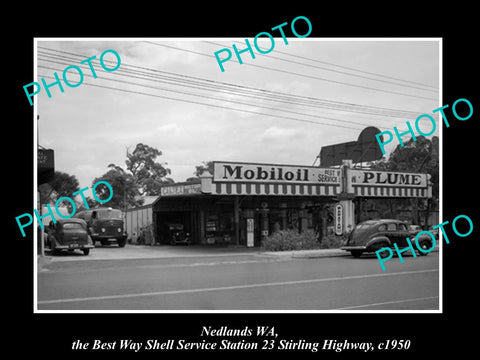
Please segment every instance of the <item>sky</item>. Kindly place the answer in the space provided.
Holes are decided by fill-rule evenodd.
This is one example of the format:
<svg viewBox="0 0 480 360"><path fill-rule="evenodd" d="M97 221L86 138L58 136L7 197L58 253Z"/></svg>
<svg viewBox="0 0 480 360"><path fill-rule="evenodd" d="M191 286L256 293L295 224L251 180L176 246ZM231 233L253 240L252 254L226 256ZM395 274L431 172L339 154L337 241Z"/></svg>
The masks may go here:
<svg viewBox="0 0 480 360"><path fill-rule="evenodd" d="M50 98L44 88L34 97L36 119L38 114L38 144L55 150L55 169L76 176L81 188L92 186L93 179L104 174L112 163L125 168L126 151L133 151L138 142L157 148L163 154L157 159L171 169L171 178L179 183L194 175L195 166L210 160L301 165L313 165L322 146L356 140L362 129L373 125L382 130L406 130L406 120L414 124L417 115L430 113L442 105L439 89L441 66L439 39L358 39L288 38L288 45L281 38L275 38L273 51L262 55L253 47L255 59L247 52L241 54L242 64L235 61L232 44L245 49L245 38L216 38L194 39L168 38L88 39L66 38L58 39L36 38L36 78L31 80L51 84L54 71L61 77L67 66L78 66L84 75L82 83L74 67L66 72L68 82L79 86L69 87L63 83L64 93L55 85L50 88ZM100 56L107 50L114 50L121 59L118 70L107 72L100 65ZM223 63L225 71L221 71L213 53L227 47L232 53L232 60ZM116 59L112 52L106 52L103 59L106 67L114 68ZM79 62L96 55L91 62L98 78L92 78L88 64ZM266 37L257 43L264 51L272 46ZM386 109L360 113L366 106ZM298 101L282 101L289 95L299 96ZM395 141L385 147L389 153L399 142ZM222 91L226 87L243 92ZM424 131L432 129L425 123ZM174 76L170 81L164 76ZM268 100L264 94L272 95Z"/></svg>

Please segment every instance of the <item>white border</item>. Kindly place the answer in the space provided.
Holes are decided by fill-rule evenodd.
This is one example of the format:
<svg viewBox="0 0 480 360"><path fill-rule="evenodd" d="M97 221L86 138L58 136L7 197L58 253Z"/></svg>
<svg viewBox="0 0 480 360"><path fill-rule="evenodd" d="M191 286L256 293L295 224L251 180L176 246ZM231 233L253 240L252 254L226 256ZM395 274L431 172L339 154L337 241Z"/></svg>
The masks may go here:
<svg viewBox="0 0 480 360"><path fill-rule="evenodd" d="M129 314L133 313L146 314L198 314L238 313L265 314L303 314L307 313L316 314L326 313L343 314L380 314L391 313L395 314L408 313L428 313L439 314L443 313L443 248L442 235L439 236L439 309L435 310L38 310L38 252L37 220L33 215L34 261L34 286L33 309L35 314L50 313L74 313ZM385 41L437 41L439 45L439 107L443 105L443 80L442 76L443 70L443 37L428 37L392 38L386 37L364 38L307 38L288 38L288 41ZM156 38L147 37L107 38L102 37L94 38L76 38L55 37L51 38L33 38L34 68L34 81L38 78L37 67L37 41L138 41L151 40L172 41L235 40L244 41L244 38ZM439 126L439 223L443 223L443 126ZM35 94L34 109L34 153L34 198L33 209L37 209L37 150L38 146L37 139L38 124L37 117L37 103ZM404 299L408 301L413 299Z"/></svg>
<svg viewBox="0 0 480 360"><path fill-rule="evenodd" d="M439 183L439 223L443 223L443 126L441 118L441 115L439 115ZM443 314L443 240L443 235L439 230L439 237L438 241L439 251L439 312ZM439 37L439 52L438 56L439 62L439 82L438 86L439 90L439 107L443 106L443 39Z"/></svg>

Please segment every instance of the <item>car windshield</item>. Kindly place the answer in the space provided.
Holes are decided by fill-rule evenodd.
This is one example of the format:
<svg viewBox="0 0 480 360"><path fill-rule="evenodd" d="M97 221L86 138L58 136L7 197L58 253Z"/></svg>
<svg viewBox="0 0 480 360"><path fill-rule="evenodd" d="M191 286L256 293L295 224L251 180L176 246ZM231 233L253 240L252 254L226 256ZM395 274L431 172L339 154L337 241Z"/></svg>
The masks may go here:
<svg viewBox="0 0 480 360"><path fill-rule="evenodd" d="M73 229L83 229L83 228L82 224L78 223L65 223L63 224L63 228L64 230Z"/></svg>
<svg viewBox="0 0 480 360"><path fill-rule="evenodd" d="M171 229L169 230L183 230L183 225L181 224L170 224L169 228Z"/></svg>
<svg viewBox="0 0 480 360"><path fill-rule="evenodd" d="M119 210L112 209L110 210L97 210L97 218L100 219L116 219L121 220L122 218L122 212Z"/></svg>

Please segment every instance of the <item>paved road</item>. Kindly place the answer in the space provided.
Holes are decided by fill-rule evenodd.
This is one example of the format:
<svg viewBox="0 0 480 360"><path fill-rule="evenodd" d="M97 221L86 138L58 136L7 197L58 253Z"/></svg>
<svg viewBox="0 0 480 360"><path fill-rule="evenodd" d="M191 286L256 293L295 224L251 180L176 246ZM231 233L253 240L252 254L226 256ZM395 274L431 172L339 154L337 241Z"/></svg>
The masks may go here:
<svg viewBox="0 0 480 360"><path fill-rule="evenodd" d="M38 310L265 310L437 310L439 306L439 252L433 252L424 257L407 257L402 265L397 257L386 263L387 271L383 272L375 256L364 256L358 259L349 256L313 258L293 258L289 256L275 256L258 252L237 252L230 253L213 253L170 257L115 259L104 259L99 255L95 258L67 255L57 258L43 266L38 273ZM122 249L94 249L97 254L123 250Z"/></svg>

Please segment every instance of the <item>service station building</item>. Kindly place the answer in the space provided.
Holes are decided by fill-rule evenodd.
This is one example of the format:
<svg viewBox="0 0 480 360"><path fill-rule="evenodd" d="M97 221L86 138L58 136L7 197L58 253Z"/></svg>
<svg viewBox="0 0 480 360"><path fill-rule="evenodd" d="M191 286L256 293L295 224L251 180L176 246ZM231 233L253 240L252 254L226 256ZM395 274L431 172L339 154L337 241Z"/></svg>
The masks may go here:
<svg viewBox="0 0 480 360"><path fill-rule="evenodd" d="M328 224L334 224L335 234L340 235L355 226L355 207L354 200L358 198L428 198L433 196L429 174L377 171L352 168L352 162L347 160L340 166L328 168L298 165L266 164L214 161L213 174L204 171L198 183L176 183L162 187L160 195L150 204L132 209L127 209L125 215L127 233L129 238L134 240L142 228L149 228L154 243L169 244L167 229L169 224L182 224L185 230L190 233L194 244L230 244L251 247L260 245L262 239L277 230L296 229L301 232L307 229L314 229L321 237L325 235ZM334 218L329 218L326 209L333 206L334 210Z"/></svg>

